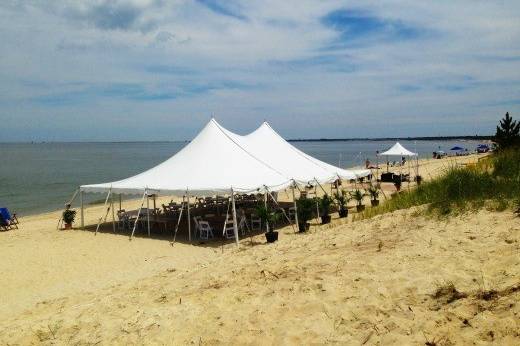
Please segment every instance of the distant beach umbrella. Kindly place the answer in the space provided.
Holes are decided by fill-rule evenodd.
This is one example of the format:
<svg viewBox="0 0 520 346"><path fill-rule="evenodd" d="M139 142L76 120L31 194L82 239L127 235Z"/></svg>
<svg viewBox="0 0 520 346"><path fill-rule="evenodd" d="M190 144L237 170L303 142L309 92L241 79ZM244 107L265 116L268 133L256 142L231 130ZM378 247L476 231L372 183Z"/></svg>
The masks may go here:
<svg viewBox="0 0 520 346"><path fill-rule="evenodd" d="M465 148L459 146L455 146L450 149L450 150L454 151L458 151L465 150Z"/></svg>

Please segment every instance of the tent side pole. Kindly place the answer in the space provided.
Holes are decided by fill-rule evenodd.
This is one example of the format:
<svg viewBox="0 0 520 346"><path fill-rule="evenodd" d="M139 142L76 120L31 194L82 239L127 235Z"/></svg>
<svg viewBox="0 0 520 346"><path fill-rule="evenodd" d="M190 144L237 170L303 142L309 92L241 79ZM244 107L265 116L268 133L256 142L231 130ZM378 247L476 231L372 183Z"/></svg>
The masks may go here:
<svg viewBox="0 0 520 346"><path fill-rule="evenodd" d="M379 176L379 151L376 151L376 183L378 182Z"/></svg>
<svg viewBox="0 0 520 346"><path fill-rule="evenodd" d="M149 238L151 233L150 230L150 218L149 201L149 197L147 193L146 197L147 211L147 226L148 236Z"/></svg>
<svg viewBox="0 0 520 346"><path fill-rule="evenodd" d="M296 224L298 228L299 226L298 213L297 204L295 196L294 185L292 187L292 196L294 205L295 213L295 224Z"/></svg>
<svg viewBox="0 0 520 346"><path fill-rule="evenodd" d="M282 212L284 216L295 232L296 233L294 226L294 225L285 211L279 204L276 200L272 194L268 189L266 185L265 188L270 197L274 200L273 201L281 212ZM273 227L273 232L274 230L274 224Z"/></svg>
<svg viewBox="0 0 520 346"><path fill-rule="evenodd" d="M140 215L142 208L144 204L144 199L147 193L147 192L146 188L145 190L142 197L141 204L138 210L138 213L136 219L134 223L133 229L130 237L129 240L132 240L133 237L135 232L136 228Z"/></svg>
<svg viewBox="0 0 520 346"><path fill-rule="evenodd" d="M235 201L234 192L232 188L231 189L231 194L232 206L233 226L235 239L237 247L239 246L239 240L237 220L236 211Z"/></svg>
<svg viewBox="0 0 520 346"><path fill-rule="evenodd" d="M120 192L119 197L119 210L122 210L122 195Z"/></svg>
<svg viewBox="0 0 520 346"><path fill-rule="evenodd" d="M176 238L177 232L179 227L183 212L184 206L183 208L183 204L181 204L181 208L179 214L178 220L176 226L173 237L173 244L176 240Z"/></svg>
<svg viewBox="0 0 520 346"><path fill-rule="evenodd" d="M110 188L107 194L107 196L104 203L104 208L105 208L108 202L109 198L111 194L112 188ZM95 235L97 235L102 219L103 221L103 216L101 216L98 221L97 227L96 228ZM105 221L106 219L106 215L108 215L109 209L107 209L105 216Z"/></svg>
<svg viewBox="0 0 520 346"><path fill-rule="evenodd" d="M267 193L265 190L264 195L264 205L267 210ZM266 224L266 232L269 232L269 225L267 221Z"/></svg>
<svg viewBox="0 0 520 346"><path fill-rule="evenodd" d="M316 178L315 179L315 180L317 184L321 189L324 193L325 194L327 195L328 194L321 184L320 184ZM331 191L332 193L332 188Z"/></svg>
<svg viewBox="0 0 520 346"><path fill-rule="evenodd" d="M320 218L319 211L319 204L317 192L317 184L315 187L315 199L317 215L316 216L317 224L319 224L319 216Z"/></svg>
<svg viewBox="0 0 520 346"><path fill-rule="evenodd" d="M191 226L190 209L190 204L189 191L190 190L186 189L187 201L187 216L188 230L189 242L193 241L192 240L191 233Z"/></svg>
<svg viewBox="0 0 520 346"><path fill-rule="evenodd" d="M83 230L84 226L84 210L83 195L83 191L80 190L80 213L81 227Z"/></svg>
<svg viewBox="0 0 520 346"><path fill-rule="evenodd" d="M111 196L111 202L112 218L113 232L116 233L115 217L114 202L113 197L113 193Z"/></svg>

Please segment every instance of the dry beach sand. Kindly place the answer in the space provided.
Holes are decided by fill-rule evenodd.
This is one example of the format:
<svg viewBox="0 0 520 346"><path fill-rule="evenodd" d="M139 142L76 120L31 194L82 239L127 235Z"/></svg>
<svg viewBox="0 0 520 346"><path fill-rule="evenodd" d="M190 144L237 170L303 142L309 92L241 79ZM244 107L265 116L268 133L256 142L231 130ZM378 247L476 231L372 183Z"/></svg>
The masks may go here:
<svg viewBox="0 0 520 346"><path fill-rule="evenodd" d="M309 344L313 343L362 344L423 344L434 341L437 345L486 344L519 345L520 338L520 219L510 212L483 211L445 219L425 218L416 210L405 210L357 222L334 218L330 225L312 227L308 234L294 234L290 226L282 229L279 242L266 246L264 235L243 239L238 250L232 243L223 247L177 243L172 246L168 240L140 237L129 243L128 236L104 232L94 236L89 230L56 231L59 212L23 217L20 230L0 233L0 344ZM421 173L426 177L435 175L451 164L463 164L476 159L472 156L456 160L426 160L421 162ZM87 223L94 223L103 212L103 206L92 206L87 209ZM451 282L457 291L448 289Z"/></svg>

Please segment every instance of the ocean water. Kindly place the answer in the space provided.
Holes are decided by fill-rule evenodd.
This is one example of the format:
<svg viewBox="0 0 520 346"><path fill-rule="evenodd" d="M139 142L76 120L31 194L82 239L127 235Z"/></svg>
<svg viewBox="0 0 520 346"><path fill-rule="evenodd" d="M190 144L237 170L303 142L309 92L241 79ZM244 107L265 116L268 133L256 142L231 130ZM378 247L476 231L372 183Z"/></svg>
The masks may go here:
<svg viewBox="0 0 520 346"><path fill-rule="evenodd" d="M65 202L71 198L78 185L119 180L141 172L165 160L180 150L188 142L127 142L118 143L0 143L0 206L6 206L20 215L25 215L61 209ZM343 167L363 166L366 158L375 163L376 150L382 151L390 147L395 142L377 141L342 141L318 142L292 142L301 150L326 162ZM417 151L421 157L430 157L432 152L440 149L448 152L451 147L458 145L474 150L478 142L472 141L400 141L403 145L412 151ZM92 194L86 197L87 202L104 198L99 194Z"/></svg>

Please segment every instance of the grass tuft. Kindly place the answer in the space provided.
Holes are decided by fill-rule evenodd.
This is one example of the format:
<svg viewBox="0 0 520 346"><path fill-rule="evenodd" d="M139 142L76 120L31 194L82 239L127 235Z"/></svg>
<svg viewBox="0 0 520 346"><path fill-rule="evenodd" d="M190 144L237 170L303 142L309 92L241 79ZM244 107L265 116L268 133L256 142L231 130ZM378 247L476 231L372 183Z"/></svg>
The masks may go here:
<svg viewBox="0 0 520 346"><path fill-rule="evenodd" d="M448 282L442 285L439 285L433 295L433 298L442 302L445 304L448 304L454 301L468 297L466 293L458 291L455 286L452 282Z"/></svg>

